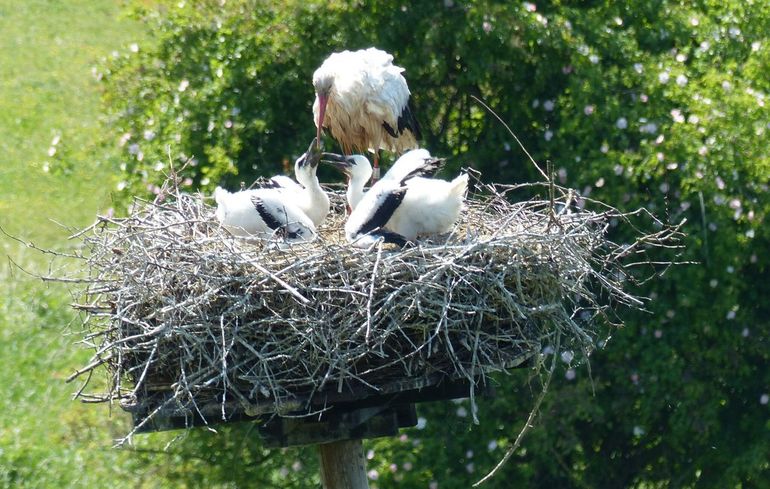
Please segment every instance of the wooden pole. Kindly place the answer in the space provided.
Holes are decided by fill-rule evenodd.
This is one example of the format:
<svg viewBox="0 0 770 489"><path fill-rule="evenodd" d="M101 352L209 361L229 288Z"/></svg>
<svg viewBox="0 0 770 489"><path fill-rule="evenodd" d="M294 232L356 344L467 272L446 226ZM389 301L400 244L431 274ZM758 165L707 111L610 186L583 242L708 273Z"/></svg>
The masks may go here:
<svg viewBox="0 0 770 489"><path fill-rule="evenodd" d="M369 489L362 440L344 440L319 445L321 473L322 484L324 489Z"/></svg>

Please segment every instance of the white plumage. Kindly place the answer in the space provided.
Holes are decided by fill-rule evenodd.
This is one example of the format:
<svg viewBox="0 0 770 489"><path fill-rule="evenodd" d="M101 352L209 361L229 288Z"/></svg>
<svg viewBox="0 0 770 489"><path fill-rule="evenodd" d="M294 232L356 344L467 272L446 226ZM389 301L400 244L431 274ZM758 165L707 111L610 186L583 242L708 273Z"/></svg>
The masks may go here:
<svg viewBox="0 0 770 489"><path fill-rule="evenodd" d="M295 204L286 198L286 194L276 189L251 189L232 193L218 186L213 194L217 205L216 216L219 222L234 235L244 237L275 238L289 242L305 242L314 240L316 236L315 226L308 216Z"/></svg>
<svg viewBox="0 0 770 489"><path fill-rule="evenodd" d="M361 155L344 157L325 154L327 161L349 174L347 197L352 211L345 225L346 238L357 245L365 246L382 236L388 241L398 242L413 240L419 236L444 233L450 230L459 216L468 184L468 174L463 174L450 181L423 177L431 175L438 169L440 160L434 158L425 150L414 150L403 155L384 176L364 194L363 187L371 171L369 161Z"/></svg>
<svg viewBox="0 0 770 489"><path fill-rule="evenodd" d="M393 64L393 56L375 47L363 50L345 51L331 54L313 74L313 83L316 94L313 110L319 141L322 128L328 128L332 135L341 145L344 153L348 155L355 151L374 151L376 169L378 149L383 149L399 153L417 146L417 140L420 136L419 126L409 105L410 92L402 73L404 69Z"/></svg>
<svg viewBox="0 0 770 489"><path fill-rule="evenodd" d="M289 177L282 175L273 176L269 180L269 187L275 189L284 194L286 200L293 203L308 216L315 226L319 226L327 216L330 209L330 201L328 196L321 186L317 176L317 168L321 153L318 147L317 140L314 139L306 152L296 160L294 169L296 182Z"/></svg>

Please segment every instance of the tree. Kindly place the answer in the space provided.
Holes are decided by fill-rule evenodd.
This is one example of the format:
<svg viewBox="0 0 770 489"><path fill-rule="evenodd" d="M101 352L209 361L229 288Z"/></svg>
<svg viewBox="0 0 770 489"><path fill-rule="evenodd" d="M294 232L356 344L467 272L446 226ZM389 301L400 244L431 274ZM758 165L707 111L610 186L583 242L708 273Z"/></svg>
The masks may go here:
<svg viewBox="0 0 770 489"><path fill-rule="evenodd" d="M643 207L673 223L687 218L684 258L694 264L674 267L639 291L650 296L649 314L619 311L626 323L592 358L590 366L565 364L543 407L539 425L493 485L507 488L512 482L547 487L760 487L770 471L768 425L768 316L768 229L762 226L770 208L767 94L770 90L769 6L766 2L700 1L690 6L670 1L515 3L489 1L397 2L290 1L278 6L260 0L168 4L157 10L140 12L155 32L151 42L106 61L100 72L108 118L105 134L117 143L118 188L126 195L156 190L169 159L178 164L193 158L185 173L189 187L206 189L280 171L305 148L313 133L311 73L331 51L376 46L388 50L405 69L428 147L434 154L451 156L450 167L473 166L488 179L506 183L539 178L508 132L471 97L484 99L513 129L537 161L553 161L559 182L624 209ZM470 427L460 403L424 407L425 430L408 432L405 439L372 441L373 467L384 487L396 480L422 487L434 479L442 487L465 487L490 467L527 413L532 396L523 372L500 379L498 399L481 404L481 426Z"/></svg>

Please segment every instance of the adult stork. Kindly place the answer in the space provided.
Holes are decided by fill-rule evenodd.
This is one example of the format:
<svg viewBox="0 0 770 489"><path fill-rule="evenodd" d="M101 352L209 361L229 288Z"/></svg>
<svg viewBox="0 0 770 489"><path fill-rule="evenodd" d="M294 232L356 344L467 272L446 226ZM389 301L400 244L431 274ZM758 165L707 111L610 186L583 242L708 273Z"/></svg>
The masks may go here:
<svg viewBox="0 0 770 489"><path fill-rule="evenodd" d="M313 83L316 94L313 111L319 141L323 129L327 128L341 146L344 154L349 155L356 151L363 152L369 150L374 152L374 179L379 178L379 150L383 149L398 153L418 146L417 140L421 138L419 125L410 106L410 92L401 67L394 65L392 55L373 47L363 50L332 53L313 74Z"/></svg>
<svg viewBox="0 0 770 489"><path fill-rule="evenodd" d="M306 242L313 241L316 237L315 225L306 214L279 189L266 188L250 189L232 193L218 186L213 194L217 205L216 216L219 222L234 235L243 237L276 238L286 242Z"/></svg>
<svg viewBox="0 0 770 489"><path fill-rule="evenodd" d="M287 176L281 175L273 176L269 180L256 184L262 188L273 188L282 193L301 210L307 215L316 227L320 225L326 217L330 209L330 201L328 196L321 186L317 176L317 169L321 154L318 140L314 139L306 152L295 161L294 171L296 182Z"/></svg>
<svg viewBox="0 0 770 489"><path fill-rule="evenodd" d="M349 176L347 198L352 211L345 224L346 239L355 245L365 247L379 239L403 245L419 236L444 233L450 230L459 216L468 182L468 174L463 174L450 181L430 178L440 167L443 160L431 157L427 150L413 150L400 157L390 170L364 194L363 187L372 170L368 159L361 155L344 156L325 153L323 161L333 165Z"/></svg>

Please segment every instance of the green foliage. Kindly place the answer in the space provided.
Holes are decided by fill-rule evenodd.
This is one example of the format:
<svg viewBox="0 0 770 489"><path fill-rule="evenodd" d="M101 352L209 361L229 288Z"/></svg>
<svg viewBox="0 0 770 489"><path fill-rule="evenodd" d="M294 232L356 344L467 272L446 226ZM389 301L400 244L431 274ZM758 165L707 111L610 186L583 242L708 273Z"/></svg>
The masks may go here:
<svg viewBox="0 0 770 489"><path fill-rule="evenodd" d="M244 1L171 3L157 10L139 12L152 31L152 38L107 60L100 70L109 117L109 139L115 143L120 188L127 195L154 191L170 158L178 166L192 158L185 172L190 187L205 189L279 171L305 148L313 133L311 74L330 51L375 45L391 52L406 71L427 146L436 155L452 156L451 169L467 165L480 169L487 179L504 182L538 179L538 175L504 128L470 97L474 95L486 101L511 126L538 162L553 161L560 182L625 209L644 207L671 223L687 219L684 259L696 264L675 267L637 291L650 296L649 314L619 311L626 324L587 365L564 364L542 409L537 428L489 487L762 487L770 471L768 426L770 285L767 279L769 231L763 225L770 209L767 95L770 91L770 6L766 2L712 1L685 3L668 1L512 3L491 1L397 2L290 1L282 3ZM408 431L406 439L369 441L373 485L466 487L496 462L525 418L538 384L528 384L522 372L499 379L498 398L480 403L480 426L470 426L467 404L421 405L425 429ZM179 457L195 457L198 442L182 447ZM232 460L209 458L207 463L228 467ZM200 445L215 444L224 437L200 439ZM619 242L627 238L620 231L610 230ZM316 484L297 477L297 487ZM265 462L262 471L281 467Z"/></svg>

